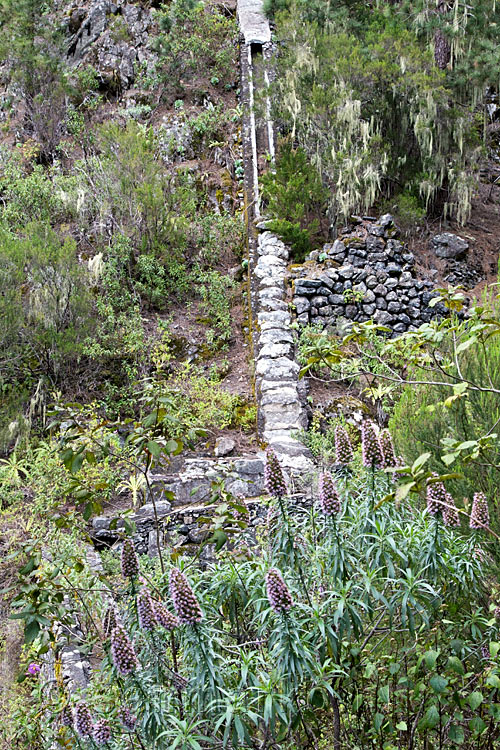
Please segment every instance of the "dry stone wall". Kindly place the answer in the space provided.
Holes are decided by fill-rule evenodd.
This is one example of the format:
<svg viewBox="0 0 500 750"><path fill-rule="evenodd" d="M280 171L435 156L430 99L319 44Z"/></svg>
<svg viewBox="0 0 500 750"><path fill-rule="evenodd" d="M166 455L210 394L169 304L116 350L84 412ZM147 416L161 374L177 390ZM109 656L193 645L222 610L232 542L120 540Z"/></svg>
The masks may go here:
<svg viewBox="0 0 500 750"><path fill-rule="evenodd" d="M292 271L293 285L293 302L298 323L302 326L311 325L336 326L340 319L361 322L373 319L376 323L389 327L396 335L414 329L445 312L442 305L428 306L435 293L433 281L417 278L415 271L415 259L405 244L398 239L398 231L391 216L387 214L377 220L369 218L359 219L355 225L343 231L335 242L325 245L322 251L314 251L304 265Z"/></svg>

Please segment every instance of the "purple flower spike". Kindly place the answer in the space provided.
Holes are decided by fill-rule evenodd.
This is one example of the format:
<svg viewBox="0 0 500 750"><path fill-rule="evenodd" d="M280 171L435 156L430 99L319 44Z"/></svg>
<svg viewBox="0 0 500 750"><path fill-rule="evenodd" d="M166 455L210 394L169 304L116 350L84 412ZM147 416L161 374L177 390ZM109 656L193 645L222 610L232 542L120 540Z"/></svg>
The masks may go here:
<svg viewBox="0 0 500 750"><path fill-rule="evenodd" d="M445 508L441 503L446 503L446 498L447 494L443 482L435 482L427 484L427 510L430 515L435 516ZM438 477L437 473L433 472L433 477Z"/></svg>
<svg viewBox="0 0 500 750"><path fill-rule="evenodd" d="M103 621L103 625L104 633L105 637L109 638L112 632L117 626L121 624L120 618L114 605L115 604L110 604L107 609L105 613Z"/></svg>
<svg viewBox="0 0 500 750"><path fill-rule="evenodd" d="M185 575L178 568L172 568L170 572L169 582L170 592L177 615L181 624L192 624L200 622L203 617L201 609L194 593Z"/></svg>
<svg viewBox="0 0 500 750"><path fill-rule="evenodd" d="M398 465L391 434L388 429L383 429L380 433L379 439L381 451L383 459L383 464L384 468L395 467Z"/></svg>
<svg viewBox="0 0 500 750"><path fill-rule="evenodd" d="M138 560L132 540L128 538L123 543L121 554L121 571L123 576L127 578L133 579L137 577L139 572L139 567Z"/></svg>
<svg viewBox="0 0 500 750"><path fill-rule="evenodd" d="M495 619L500 620L500 606L496 606L494 612L493 612Z"/></svg>
<svg viewBox="0 0 500 750"><path fill-rule="evenodd" d="M94 740L97 745L104 745L111 741L112 736L111 729L109 722L105 719L101 719L95 723L93 735Z"/></svg>
<svg viewBox="0 0 500 750"><path fill-rule="evenodd" d="M179 619L167 609L163 603L159 602L154 602L154 609L157 621L160 626L169 631L173 630L179 626Z"/></svg>
<svg viewBox="0 0 500 750"><path fill-rule="evenodd" d="M367 420L363 422L361 429L362 455L363 465L370 468L381 468L383 465L383 458L381 449L373 422Z"/></svg>
<svg viewBox="0 0 500 750"><path fill-rule="evenodd" d="M350 463L353 457L353 449L346 429L341 425L337 425L334 431L336 459L337 463L343 465Z"/></svg>
<svg viewBox="0 0 500 750"><path fill-rule="evenodd" d="M60 719L61 725L68 727L72 727L74 722L73 721L73 716L70 708L67 704L62 710L60 714Z"/></svg>
<svg viewBox="0 0 500 750"><path fill-rule="evenodd" d="M139 626L146 631L151 631L158 625L156 618L155 612L151 598L147 591L143 590L138 596L137 601L137 607Z"/></svg>
<svg viewBox="0 0 500 750"><path fill-rule="evenodd" d="M490 519L489 512L488 502L485 494L481 492L477 492L474 494L470 520L470 528L475 529L480 529L489 526Z"/></svg>
<svg viewBox="0 0 500 750"><path fill-rule="evenodd" d="M270 605L275 612L280 613L288 611L293 605L293 601L290 593L284 581L280 572L277 569L273 568L268 571L266 576L267 594Z"/></svg>
<svg viewBox="0 0 500 750"><path fill-rule="evenodd" d="M74 726L76 733L81 737L91 737L93 732L92 717L87 704L83 700L75 706Z"/></svg>
<svg viewBox="0 0 500 750"><path fill-rule="evenodd" d="M133 672L140 666L132 644L127 634L122 626L118 626L112 631L111 640L111 652L114 664L118 672L123 676L127 675Z"/></svg>
<svg viewBox="0 0 500 750"><path fill-rule="evenodd" d="M445 526L450 527L460 527L460 521L459 514L457 509L453 498L450 493L446 492L446 505L443 509L443 521Z"/></svg>
<svg viewBox="0 0 500 750"><path fill-rule="evenodd" d="M129 707L123 707L120 712L119 718L122 723L130 732L134 732L137 722L137 716L133 715Z"/></svg>
<svg viewBox="0 0 500 750"><path fill-rule="evenodd" d="M327 516L333 516L338 514L341 509L341 502L336 489L335 483L330 473L326 472L320 476L319 483L319 501L322 512Z"/></svg>
<svg viewBox="0 0 500 750"><path fill-rule="evenodd" d="M266 460L264 472L266 489L271 496L279 498L283 497L287 494L287 489L282 469L274 451L269 447L266 452Z"/></svg>

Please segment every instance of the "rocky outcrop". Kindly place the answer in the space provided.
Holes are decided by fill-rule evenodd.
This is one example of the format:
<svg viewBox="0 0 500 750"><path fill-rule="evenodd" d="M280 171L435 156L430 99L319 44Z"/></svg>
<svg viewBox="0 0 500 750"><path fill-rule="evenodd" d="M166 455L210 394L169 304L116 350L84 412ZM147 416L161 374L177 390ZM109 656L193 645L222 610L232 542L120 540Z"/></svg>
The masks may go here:
<svg viewBox="0 0 500 750"><path fill-rule="evenodd" d="M417 279L414 268L415 260L413 255L398 238L398 231L390 215L385 215L378 219L360 219L354 228L347 230L332 244L325 245L323 250L311 253L309 261L292 272L293 284L293 302L298 323L302 326L309 325L336 326L340 319L361 322L373 319L376 323L389 327L395 334L415 329L433 317L445 313L442 305L428 306L434 294L434 284L429 280Z"/></svg>
<svg viewBox="0 0 500 750"><path fill-rule="evenodd" d="M148 35L153 22L150 10L140 4L117 0L94 0L87 10L80 9L72 11L68 20L68 30L71 35L67 47L69 60L75 64L83 62L92 64L96 69L103 83L110 86L125 89L133 83L136 73L135 68L137 64L149 59L150 55L148 48Z"/></svg>

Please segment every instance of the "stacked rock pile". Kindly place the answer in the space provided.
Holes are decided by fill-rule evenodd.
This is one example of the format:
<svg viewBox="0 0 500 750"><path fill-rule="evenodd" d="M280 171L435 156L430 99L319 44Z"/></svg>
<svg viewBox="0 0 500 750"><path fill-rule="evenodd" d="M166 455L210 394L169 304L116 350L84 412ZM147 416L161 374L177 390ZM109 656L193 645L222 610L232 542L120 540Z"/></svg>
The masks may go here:
<svg viewBox="0 0 500 750"><path fill-rule="evenodd" d="M301 326L312 325L330 326L336 324L340 318L361 322L373 319L376 323L389 327L397 334L418 328L422 324L445 312L441 304L429 308L429 302L435 295L433 281L416 278L414 267L415 259L404 243L397 239L398 233L391 215L387 214L377 220L369 218L358 219L356 225L344 231L334 243L324 245L323 250L310 253L309 262L293 270L293 302L298 322Z"/></svg>

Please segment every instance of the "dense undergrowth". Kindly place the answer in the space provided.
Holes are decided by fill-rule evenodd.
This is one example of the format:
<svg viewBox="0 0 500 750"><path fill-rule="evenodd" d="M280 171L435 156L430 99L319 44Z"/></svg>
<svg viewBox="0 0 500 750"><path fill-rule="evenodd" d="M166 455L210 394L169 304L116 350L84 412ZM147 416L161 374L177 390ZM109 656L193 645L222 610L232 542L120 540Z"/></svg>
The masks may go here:
<svg viewBox="0 0 500 750"><path fill-rule="evenodd" d="M173 550L159 561L137 560L130 544L123 547L120 570L116 556L106 557L106 572L97 575L89 569L84 553L75 550L75 531L62 540L51 534L47 540L48 559L42 560L34 549L22 573L25 583L14 603L25 619L37 607L49 621L54 617L67 622L78 612L94 667L94 678L86 691L69 696L61 683L49 687L35 667L50 641L48 631L33 639L28 626L25 691L33 710L12 706L11 743L28 741L30 748L45 747L52 741L89 748L95 743L118 748L127 740L131 747L205 747L215 742L234 747L258 747L269 743L298 748L315 741L319 747L422 747L435 746L493 747L498 738L496 693L499 679L497 600L491 599L492 547L486 531L467 532L455 526L445 509L422 511L406 500L396 503L385 499L393 481L389 441L384 441L385 470L368 432L363 437L363 455L353 457L345 440L336 457L346 467L334 482L327 473L321 477L317 507L297 508L285 485L276 459L268 453L267 483L272 497L265 522L258 529L257 545L242 504L223 496L225 522L217 537L219 552L201 565Z"/></svg>
<svg viewBox="0 0 500 750"><path fill-rule="evenodd" d="M256 406L224 383L234 354L243 247L236 20L224 3L177 0L155 6L151 59L137 65L134 104L90 63L71 68L65 61L63 24L52 1L7 0L0 7L1 78L9 93L1 99L0 194L0 534L2 592L0 738L6 748L207 748L428 750L447 747L492 750L500 740L500 634L498 446L499 306L492 289L466 313L460 293L442 290L451 315L393 340L371 323L333 332L306 329L299 347L303 374L354 396L363 416L363 440L348 410L315 416L303 438L319 466L306 488L286 487L275 457L268 456L266 516L255 530L244 503L214 484L211 519L202 519L202 537L210 541L193 555L167 546L156 559L134 557L129 516L148 496L151 469L162 471L184 450L211 443L222 430L254 431ZM467 220L481 164L490 146L489 108L498 80L495 27L499 11L491 0L394 2L271 0L266 3L280 44L274 106L281 137L276 167L262 176L262 192L272 229L283 236L299 261L354 211L366 212L390 200L410 226L427 215ZM94 668L88 689L69 695L55 644L56 622L73 627L75 616L83 628L79 646ZM96 574L87 560L88 521L102 512L123 516L122 563L117 548L103 553L104 571ZM126 22L118 14L111 25L114 41L127 40ZM373 416L390 426L399 459L393 454L388 434L368 425ZM55 660L55 678L39 668L51 655ZM186 335L198 331L194 354Z"/></svg>

